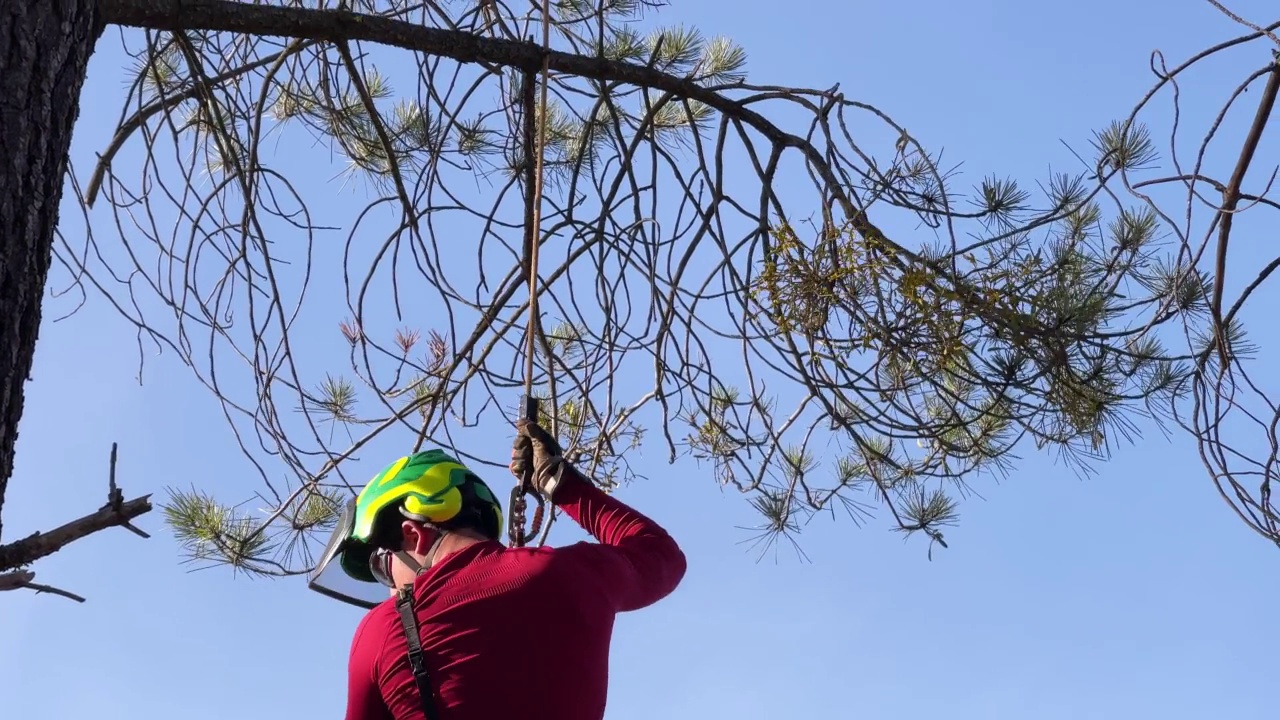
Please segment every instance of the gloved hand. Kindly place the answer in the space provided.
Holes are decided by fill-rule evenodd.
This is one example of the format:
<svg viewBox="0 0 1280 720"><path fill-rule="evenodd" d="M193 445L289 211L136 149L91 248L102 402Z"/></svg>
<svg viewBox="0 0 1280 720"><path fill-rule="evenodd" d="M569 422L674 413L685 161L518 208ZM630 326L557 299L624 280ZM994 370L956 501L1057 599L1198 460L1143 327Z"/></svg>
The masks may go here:
<svg viewBox="0 0 1280 720"><path fill-rule="evenodd" d="M554 493L565 473L571 471L571 466L562 458L562 451L554 437L537 423L522 418L516 422L517 435L513 444L512 457L509 468L516 477L522 479L526 468L533 467L532 484L536 490L549 500L553 499Z"/></svg>

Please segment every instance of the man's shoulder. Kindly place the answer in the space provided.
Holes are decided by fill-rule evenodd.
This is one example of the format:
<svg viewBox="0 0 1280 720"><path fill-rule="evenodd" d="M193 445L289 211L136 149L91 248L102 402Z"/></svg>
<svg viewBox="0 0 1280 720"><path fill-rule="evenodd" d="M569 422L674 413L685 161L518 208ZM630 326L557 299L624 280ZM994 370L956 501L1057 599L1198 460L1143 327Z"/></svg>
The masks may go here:
<svg viewBox="0 0 1280 720"><path fill-rule="evenodd" d="M578 545L586 546L590 543L576 543L565 546L538 546L511 547L501 546L493 548L473 559L454 577L454 582L471 583L484 579L506 583L515 577L530 577L537 576L576 564L575 557L581 554ZM394 606L390 610L394 615Z"/></svg>
<svg viewBox="0 0 1280 720"><path fill-rule="evenodd" d="M373 676L387 644L392 623L396 617L396 611L393 600L389 598L368 611L358 624L352 640L349 665L351 672L369 673Z"/></svg>
<svg viewBox="0 0 1280 720"><path fill-rule="evenodd" d="M536 548L529 547L505 550L517 563L559 573L577 573L593 568L600 560L601 555L607 555L614 550L608 546L588 541L577 541L569 544Z"/></svg>
<svg viewBox="0 0 1280 720"><path fill-rule="evenodd" d="M529 546L515 548L505 547L494 557L506 562L527 563L536 563L567 559L579 555L583 552L591 552L590 548L601 547L597 544L585 541L580 541L571 544L556 546L547 545L539 547Z"/></svg>
<svg viewBox="0 0 1280 720"><path fill-rule="evenodd" d="M357 626L355 637L355 643L361 643L364 638L376 638L375 642L381 643L386 628L394 622L398 622L398 617L394 598L389 598L368 610Z"/></svg>

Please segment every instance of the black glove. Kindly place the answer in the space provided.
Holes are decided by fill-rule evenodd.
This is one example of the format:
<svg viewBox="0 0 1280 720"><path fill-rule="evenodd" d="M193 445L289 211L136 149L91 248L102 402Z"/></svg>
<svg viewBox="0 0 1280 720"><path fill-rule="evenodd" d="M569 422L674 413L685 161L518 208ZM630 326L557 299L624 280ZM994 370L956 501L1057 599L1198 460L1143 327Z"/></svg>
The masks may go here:
<svg viewBox="0 0 1280 720"><path fill-rule="evenodd" d="M554 493L566 471L570 468L569 463L563 459L561 449L554 437L537 423L522 418L516 422L517 435L513 444L512 457L509 469L518 479L523 479L526 469L532 467L533 471L532 486L547 499L553 499Z"/></svg>

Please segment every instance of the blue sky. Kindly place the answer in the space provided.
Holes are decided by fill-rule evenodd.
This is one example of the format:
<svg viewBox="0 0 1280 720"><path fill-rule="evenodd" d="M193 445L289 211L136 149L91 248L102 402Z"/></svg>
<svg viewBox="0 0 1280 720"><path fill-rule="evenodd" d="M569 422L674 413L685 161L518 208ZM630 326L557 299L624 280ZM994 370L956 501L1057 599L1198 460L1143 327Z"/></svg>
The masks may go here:
<svg viewBox="0 0 1280 720"><path fill-rule="evenodd" d="M1270 600L1280 591L1277 552L1243 527L1216 495L1187 438L1151 433L1087 479L1030 452L1002 484L980 483L985 499L962 506L962 526L947 533L952 548L926 560L923 545L886 531L883 519L861 530L846 522L814 522L800 537L811 564L786 556L760 563L741 543L753 514L741 497L722 493L694 462L666 466L659 451L637 461L648 478L620 495L667 525L687 550L690 573L676 594L656 607L621 618L614 641L609 718L1017 718L1058 719L1268 717L1277 637ZM1144 0L1085 0L1070 4L917 0L837 3L809 0L776 3L685 0L657 18L731 36L747 49L753 82L841 88L890 112L928 147L944 146L974 179L990 172L1033 180L1071 161L1059 139L1084 147L1090 131L1127 111L1151 83L1147 55L1160 47L1172 63L1239 30L1203 1L1166 2L1155 17ZM301 580L249 580L219 568L189 573L157 512L138 522L156 535L148 542L122 531L103 533L35 566L41 579L89 597L85 605L19 591L0 596L0 676L11 717L120 719L334 717L344 709L346 652L360 613L305 590ZM7 540L56 524L102 504L110 443L120 443L119 480L128 494L155 493L170 485L234 486L247 471L213 401L170 355L149 358L144 385L137 384L134 332L102 302L93 297L79 315L43 328L5 514ZM120 108L122 58L109 34L91 68L72 156L82 176L105 144ZM1195 75L1197 83L1228 83L1188 111L1188 123L1216 111L1228 88L1263 61L1261 46ZM1268 21L1264 0L1232 3L1244 16ZM1246 261L1261 254L1246 241L1237 242ZM1276 165L1275 142L1258 165ZM64 300L51 303L50 318L69 308ZM71 234L81 227L71 214L62 227Z"/></svg>

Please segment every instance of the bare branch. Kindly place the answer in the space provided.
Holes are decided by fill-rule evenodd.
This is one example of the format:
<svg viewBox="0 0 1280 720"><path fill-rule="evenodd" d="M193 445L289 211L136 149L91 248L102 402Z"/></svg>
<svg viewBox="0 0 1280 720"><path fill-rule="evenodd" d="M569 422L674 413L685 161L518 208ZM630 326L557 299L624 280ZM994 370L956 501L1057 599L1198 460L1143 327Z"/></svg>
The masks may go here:
<svg viewBox="0 0 1280 720"><path fill-rule="evenodd" d="M44 533L38 532L11 543L0 545L0 572L22 567L56 552L73 542L105 529L124 525L152 509L150 494L121 503L117 508L112 502L91 513Z"/></svg>
<svg viewBox="0 0 1280 720"><path fill-rule="evenodd" d="M83 603L87 600L82 596L53 586L31 582L27 584L26 588L37 592L57 595L79 603Z"/></svg>
<svg viewBox="0 0 1280 720"><path fill-rule="evenodd" d="M87 599L74 593L51 586L33 582L35 574L29 571L15 571L0 575L0 592L19 589L27 589L42 593L52 594L67 598L83 604Z"/></svg>
<svg viewBox="0 0 1280 720"><path fill-rule="evenodd" d="M1152 54L1151 69L1157 80L1127 118L1125 127L1138 125L1161 95L1170 102L1161 121L1168 127L1168 159L1175 171L1139 180L1136 168L1121 172L1120 182L1172 236L1178 253L1165 281L1177 286L1178 303L1190 310L1181 315L1183 341L1195 367L1170 409L1178 423L1194 437L1200 456L1219 495L1247 527L1276 545L1280 545L1280 510L1273 498L1272 486L1280 476L1280 410L1270 378L1254 376L1257 368L1270 368L1262 345L1251 339L1248 329L1252 323L1270 324L1276 287L1268 282L1280 265L1280 258L1266 251L1259 257L1240 251L1236 236L1242 232L1261 232L1264 241L1280 207L1272 192L1280 171L1271 145L1263 140L1280 88L1280 50L1249 45L1264 38L1275 44L1280 21L1262 25L1247 21L1215 0L1208 3L1252 32L1211 46L1170 69L1159 51ZM1262 68L1244 72L1210 122L1188 134L1183 110L1186 105L1203 106L1201 99L1188 102L1186 96L1208 87L1213 94L1222 91L1218 82L1188 82L1208 59L1239 51L1247 53L1244 68L1258 68L1258 55L1265 53ZM1258 80L1267 80L1248 125L1232 128L1228 121L1235 104ZM1269 163L1265 178L1246 190L1247 174L1260 162ZM1233 276L1252 271L1253 277L1227 283L1228 268ZM1220 168L1212 167L1220 157L1231 162ZM1249 238L1245 246L1263 247ZM1235 298L1224 298L1230 287Z"/></svg>
<svg viewBox="0 0 1280 720"><path fill-rule="evenodd" d="M1218 331L1216 341L1224 369L1229 365L1228 351L1225 338L1222 334L1222 303L1230 236L1235 214L1241 195L1241 186L1254 157L1264 129L1272 113L1280 86L1280 59L1276 60L1268 74L1268 80L1262 92L1254 120L1245 138L1235 167L1223 193L1223 200L1219 218L1219 229L1215 268L1215 278L1211 306L1211 312Z"/></svg>

